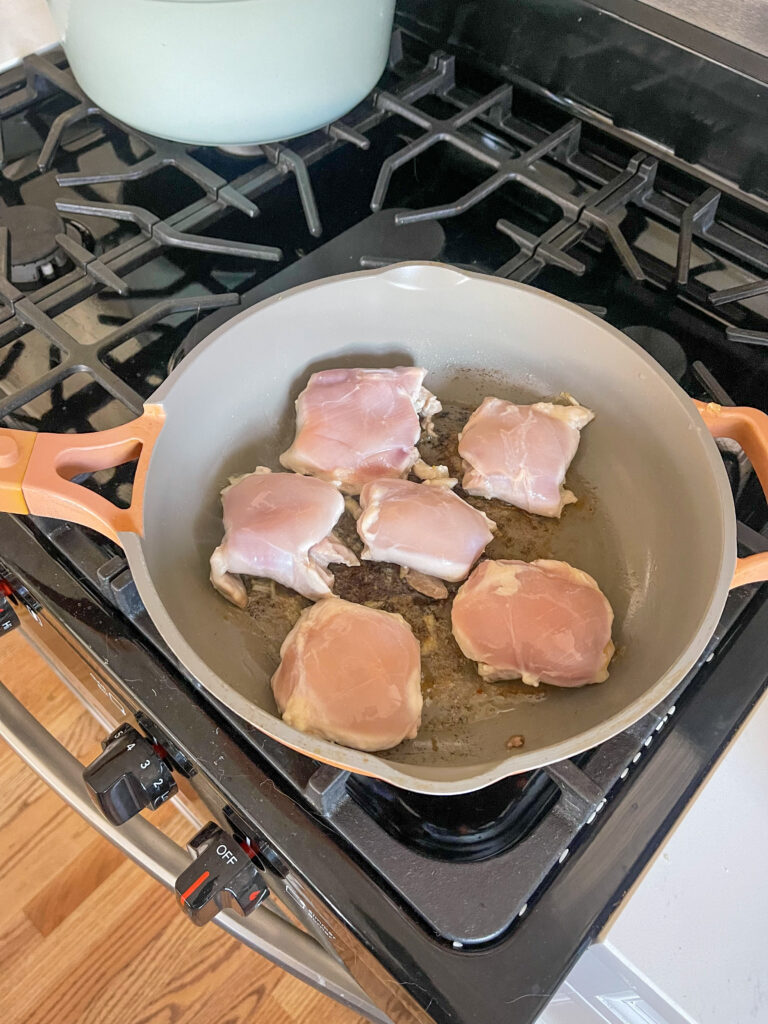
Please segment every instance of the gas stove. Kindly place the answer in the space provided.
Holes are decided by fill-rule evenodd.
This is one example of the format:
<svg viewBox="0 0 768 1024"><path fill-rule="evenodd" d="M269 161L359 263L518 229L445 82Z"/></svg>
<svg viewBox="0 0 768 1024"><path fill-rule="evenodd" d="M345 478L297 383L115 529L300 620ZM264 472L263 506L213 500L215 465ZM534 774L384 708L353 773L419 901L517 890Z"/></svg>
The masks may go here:
<svg viewBox="0 0 768 1024"><path fill-rule="evenodd" d="M765 407L768 381L768 200L708 161L689 162L568 96L473 54L472 20L451 35L456 52L434 49L441 33L414 4L404 4L387 71L374 94L339 123L288 143L230 151L193 149L144 136L108 118L79 91L60 50L29 58L0 77L0 417L7 426L62 432L98 430L126 423L176 364L217 326L249 305L305 281L407 259L436 260L536 285L595 311L646 348L694 398ZM276 896L360 982L371 998L294 965L289 968L378 1021L534 1021L576 958L620 900L766 686L767 593L756 585L734 591L702 660L665 703L631 729L577 758L501 782L470 796L435 798L403 791L311 761L263 736L210 698L169 652L143 608L120 548L85 528L50 520L1 516L0 559L6 597L0 631L17 620L107 725L131 721L176 774L187 777L230 837L254 855ZM724 442L722 452L733 488L742 554L765 549L768 511L743 452ZM124 508L131 499L130 465L80 481ZM574 76L584 72L582 51L570 55Z"/></svg>

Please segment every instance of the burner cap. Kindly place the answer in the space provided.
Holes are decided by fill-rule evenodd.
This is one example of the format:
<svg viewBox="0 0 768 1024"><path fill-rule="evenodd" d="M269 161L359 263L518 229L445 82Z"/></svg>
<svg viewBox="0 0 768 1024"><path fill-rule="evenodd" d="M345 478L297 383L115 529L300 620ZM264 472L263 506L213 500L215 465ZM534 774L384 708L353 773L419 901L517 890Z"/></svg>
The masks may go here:
<svg viewBox="0 0 768 1024"><path fill-rule="evenodd" d="M663 367L677 383L681 382L688 370L688 362L683 347L669 334L659 329L644 325L627 326L622 331L639 345Z"/></svg>
<svg viewBox="0 0 768 1024"><path fill-rule="evenodd" d="M0 225L9 228L11 243L11 281L16 284L37 283L41 278L54 277L55 268L65 265L66 257L56 244L55 235L65 232L65 223L56 211L34 205L0 207Z"/></svg>
<svg viewBox="0 0 768 1024"><path fill-rule="evenodd" d="M216 149L228 155L246 158L253 158L265 156L262 146L257 144L243 144L239 145L231 144L217 146Z"/></svg>

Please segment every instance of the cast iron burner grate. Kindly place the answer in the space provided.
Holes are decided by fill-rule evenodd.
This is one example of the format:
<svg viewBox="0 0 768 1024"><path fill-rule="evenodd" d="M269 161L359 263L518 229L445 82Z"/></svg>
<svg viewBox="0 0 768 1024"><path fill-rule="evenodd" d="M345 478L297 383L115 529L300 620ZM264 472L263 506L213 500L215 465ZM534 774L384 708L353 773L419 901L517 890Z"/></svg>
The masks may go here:
<svg viewBox="0 0 768 1024"><path fill-rule="evenodd" d="M53 118L35 159L38 172L45 172L61 152L68 131L86 121L130 137L144 155L127 167L94 171L84 169L56 176L59 187L83 189L141 181L170 166L197 185L206 197L165 218L132 204L56 198L59 213L131 223L140 235L95 257L81 246L66 247L80 270L23 298L7 286L0 288L0 345L35 327L51 345L55 358L45 372L0 400L0 417L5 417L76 373L86 372L135 414L144 399L122 381L104 357L126 338L135 337L177 311L238 303L234 293L158 303L101 340L91 353L55 322L55 315L94 291L109 288L127 294L124 272L168 248L257 261L278 261L285 255L279 246L209 237L203 229L229 210L253 220L260 213L254 199L288 174L295 178L310 237L319 237L322 227L308 167L340 144L370 151L380 164L369 206L378 211L392 192L393 175L443 143L455 149L481 170L480 181L453 202L398 210L394 221L401 227L427 220L462 220L513 183L535 198L545 198L560 214L538 234L507 216L495 218L495 230L512 243L516 253L490 270L504 277L548 285L544 271L583 277L588 268L582 254L608 245L631 280L666 289L671 305L693 299L709 313L709 326L737 346L761 346L768 340L760 298L767 293L768 245L721 217L722 194L708 188L692 200L676 197L666 178L659 179L659 161L639 152L617 159L606 160L590 128L571 118L552 131L524 114L525 88L503 84L474 99L457 86L455 58L432 53L421 66L397 32L393 38L390 83L345 122L297 141L297 146L265 146L252 169L229 182L180 145L151 138L110 120L84 96L60 58L31 57L24 60L23 79L10 73L10 88L0 98L0 136L5 140L7 123L54 94L70 103ZM676 247L674 266L663 268L642 249L649 223L672 230ZM381 157L369 135L391 121L406 124L405 145ZM735 273L740 283L724 287L701 286L714 265L722 278ZM633 210L643 212L642 229L626 230L633 222ZM440 101L441 116L425 110L425 100ZM728 307L734 324L711 315ZM362 266L378 260L375 253L361 256ZM4 146L7 177L10 162Z"/></svg>
<svg viewBox="0 0 768 1024"><path fill-rule="evenodd" d="M369 205L377 213L391 202L395 224L402 228L438 222L447 236L438 257L455 265L537 285L578 302L623 327L640 324L651 351L680 383L694 381L675 335L689 336L691 360L713 353L715 371L735 359L748 383L753 376L764 388L767 370L757 348L765 342L768 305L763 270L768 260L768 218L731 199L689 177L628 146L622 147L576 119L566 120L552 131L552 111L544 119L523 86L498 85L480 98L457 86L454 58L433 53L422 68L394 47L397 69L410 68L409 87L381 90L373 96L374 107L396 125L398 148L381 150L373 134L372 154L381 159ZM436 181L443 176L472 185L456 199L423 206L432 188L419 186L420 180ZM635 283L644 285L646 313L633 320L617 317L616 291L631 292ZM360 268L382 267L404 257L372 251L359 254ZM422 251L408 243L408 258L435 258L429 245ZM517 202L510 217L509 210L509 185L515 186ZM246 305L264 295L263 287L243 297ZM762 392L757 385L743 400L758 401ZM751 216L754 231L744 232ZM733 324L722 317L725 306ZM441 115L429 111L438 103ZM604 284L595 282L598 269ZM723 282L743 282L723 288Z"/></svg>

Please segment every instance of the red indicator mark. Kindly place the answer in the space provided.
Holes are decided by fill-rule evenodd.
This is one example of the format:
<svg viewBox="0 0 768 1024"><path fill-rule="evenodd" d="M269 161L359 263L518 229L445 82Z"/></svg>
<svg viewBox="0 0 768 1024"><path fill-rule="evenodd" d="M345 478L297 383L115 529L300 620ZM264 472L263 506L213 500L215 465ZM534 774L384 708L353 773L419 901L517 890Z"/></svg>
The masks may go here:
<svg viewBox="0 0 768 1024"><path fill-rule="evenodd" d="M209 871L206 871L200 875L184 893L180 897L181 901L186 902L189 896L208 878L210 873Z"/></svg>
<svg viewBox="0 0 768 1024"><path fill-rule="evenodd" d="M249 897L249 901L253 901L257 898L262 894L262 890L258 890L251 893L250 893Z"/></svg>
<svg viewBox="0 0 768 1024"><path fill-rule="evenodd" d="M245 839L241 839L243 840L238 840L238 844L249 857L251 859L255 859L258 855L258 849L251 845L249 841Z"/></svg>

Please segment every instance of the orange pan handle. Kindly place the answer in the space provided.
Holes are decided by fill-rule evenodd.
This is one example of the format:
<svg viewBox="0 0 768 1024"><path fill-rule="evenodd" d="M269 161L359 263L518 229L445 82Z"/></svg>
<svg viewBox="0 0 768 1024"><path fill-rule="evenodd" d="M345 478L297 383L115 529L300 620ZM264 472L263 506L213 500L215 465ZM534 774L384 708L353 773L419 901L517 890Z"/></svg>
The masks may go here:
<svg viewBox="0 0 768 1024"><path fill-rule="evenodd" d="M0 511L57 518L87 526L118 542L118 534L125 532L142 533L143 504L146 475L153 446L163 425L164 411L160 405L147 405L139 418L116 428L89 434L56 434L0 429ZM118 466L138 458L130 507L122 509L84 487L72 482L73 476Z"/></svg>
<svg viewBox="0 0 768 1024"><path fill-rule="evenodd" d="M695 400L695 404L711 434L715 437L731 438L740 445L749 459L768 499L768 415L759 410L748 407L727 407ZM738 559L731 588L751 583L768 581L768 552L761 552L748 557Z"/></svg>

